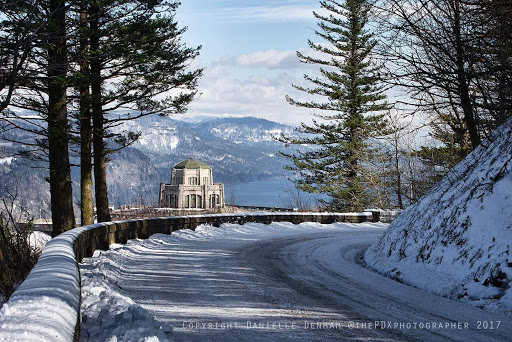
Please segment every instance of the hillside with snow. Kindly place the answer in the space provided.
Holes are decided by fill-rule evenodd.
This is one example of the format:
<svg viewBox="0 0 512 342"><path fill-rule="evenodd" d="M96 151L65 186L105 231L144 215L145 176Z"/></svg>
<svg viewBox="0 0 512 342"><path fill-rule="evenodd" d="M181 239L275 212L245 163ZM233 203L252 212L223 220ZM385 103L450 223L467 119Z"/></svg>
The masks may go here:
<svg viewBox="0 0 512 342"><path fill-rule="evenodd" d="M111 129L116 132L141 132L140 139L130 147L109 155L107 166L107 180L110 203L115 206L132 203L144 203L151 204L156 202L160 182L169 182L172 167L182 160L193 158L203 161L214 169L214 181L225 183L245 183L262 180L283 179L289 176L284 168L287 161L277 156L278 151L283 150L285 145L272 139L272 135L293 134L294 127L266 120L251 117L225 118L206 118L198 122L185 122L170 117L148 116L137 120L129 121ZM49 184L44 180L48 173L45 161L31 162L18 156L24 147L8 141L18 141L33 142L35 138L22 131L11 129L4 132L0 141L0 197L10 193L17 193L16 205L26 211L29 217L50 217L49 205L50 201ZM71 173L75 198L77 202L79 195L80 172L79 168L73 166ZM76 165L80 164L77 153L71 155L71 164ZM72 145L74 151L78 148Z"/></svg>
<svg viewBox="0 0 512 342"><path fill-rule="evenodd" d="M211 118L196 122L184 122L168 117L148 116L138 120L127 122L122 126L122 130L142 133L140 139L132 146L147 156L160 174L162 182L169 182L171 168L180 161L191 158L198 159L213 167L215 181L226 183L243 183L253 181L287 177L284 168L285 160L276 156L277 152L284 148L283 144L273 140L272 135L282 132L293 134L293 127L266 120L251 117L229 118Z"/></svg>
<svg viewBox="0 0 512 342"><path fill-rule="evenodd" d="M403 212L389 227L380 240L366 251L365 260L368 265L380 272L405 283L451 298L469 302L490 311L503 312L512 317L512 249L512 121L495 131L493 135L453 169L423 198Z"/></svg>
<svg viewBox="0 0 512 342"><path fill-rule="evenodd" d="M282 145L274 141L273 136L278 136L282 133L288 136L296 134L292 126L281 124L264 119L253 117L234 117L232 118L215 118L199 122L196 126L196 131L204 136L209 136L223 139L223 140L245 145L258 144L269 146Z"/></svg>

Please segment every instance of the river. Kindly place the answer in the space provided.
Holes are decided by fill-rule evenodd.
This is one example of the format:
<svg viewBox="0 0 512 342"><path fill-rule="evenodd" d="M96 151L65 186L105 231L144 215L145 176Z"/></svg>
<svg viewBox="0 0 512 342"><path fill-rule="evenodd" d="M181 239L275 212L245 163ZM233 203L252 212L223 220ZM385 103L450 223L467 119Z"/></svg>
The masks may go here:
<svg viewBox="0 0 512 342"><path fill-rule="evenodd" d="M312 194L297 190L292 182L286 179L275 179L273 180L268 180L237 184L225 184L225 196L227 204L232 204L252 206L279 207L284 207L289 208L294 207L305 207L307 208L316 207L319 198L327 199L326 195Z"/></svg>

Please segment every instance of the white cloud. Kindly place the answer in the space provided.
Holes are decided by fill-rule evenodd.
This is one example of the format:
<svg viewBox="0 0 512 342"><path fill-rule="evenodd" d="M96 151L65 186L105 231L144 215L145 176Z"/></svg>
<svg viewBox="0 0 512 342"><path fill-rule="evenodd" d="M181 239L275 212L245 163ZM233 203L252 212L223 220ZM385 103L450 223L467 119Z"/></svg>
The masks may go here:
<svg viewBox="0 0 512 342"><path fill-rule="evenodd" d="M247 7L233 7L220 9L218 12L218 18L224 21L236 23L259 22L269 22L280 23L285 22L308 21L315 20L312 12L318 8L317 4L314 2L307 4L291 4L278 6L266 5Z"/></svg>
<svg viewBox="0 0 512 342"><path fill-rule="evenodd" d="M296 94L291 84L296 83L302 77L301 73L293 74L286 72L263 72L245 77L239 74L230 74L229 69L223 66L216 66L206 69L205 74L199 85L201 96L191 104L190 114L206 114L217 115L222 114L252 116L260 117L279 122L298 124L304 121L310 121L311 115L307 109L300 109L288 104L285 98L285 94Z"/></svg>
<svg viewBox="0 0 512 342"><path fill-rule="evenodd" d="M295 51L290 50L282 51L271 49L272 50L260 51L256 52L242 55L238 56L236 60L239 65L246 67L257 67L280 68L293 68L297 67L298 63L298 59Z"/></svg>
<svg viewBox="0 0 512 342"><path fill-rule="evenodd" d="M279 122L298 124L302 122L310 122L313 118L312 114L314 110L294 107L286 101L285 96L288 95L301 102L314 99L304 93L293 88L291 84L310 86L303 78L304 73L313 76L318 75L318 65L299 63L295 50L282 50L270 49L236 56L225 57L209 66L205 69L204 75L199 84L200 97L191 104L189 114L194 115L236 115L260 117ZM303 54L318 57L326 57L311 49L299 49Z"/></svg>
<svg viewBox="0 0 512 342"><path fill-rule="evenodd" d="M253 68L285 69L296 68L300 65L295 51L291 50L286 50L280 51L275 49L263 50L237 56L231 56L221 59L220 64L227 65L234 65L242 67Z"/></svg>
<svg viewBox="0 0 512 342"><path fill-rule="evenodd" d="M236 56L228 56L221 59L217 64L227 66L235 66L247 68L287 69L311 69L313 66L316 70L318 67L314 65L301 63L297 56L297 52L293 50L284 50L268 49L270 50L257 51ZM309 48L307 49L298 49L302 54L316 58L325 58L324 54L318 52Z"/></svg>

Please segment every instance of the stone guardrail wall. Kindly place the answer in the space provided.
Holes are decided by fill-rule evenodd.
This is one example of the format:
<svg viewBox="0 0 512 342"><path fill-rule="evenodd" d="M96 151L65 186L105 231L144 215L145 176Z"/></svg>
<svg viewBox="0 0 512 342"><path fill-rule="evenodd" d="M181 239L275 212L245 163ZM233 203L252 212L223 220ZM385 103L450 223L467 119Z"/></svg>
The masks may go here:
<svg viewBox="0 0 512 342"><path fill-rule="evenodd" d="M223 223L238 223L253 222L269 224L273 222L285 221L297 224L304 222L317 222L325 224L336 222L379 222L381 211L370 211L372 212L340 214L336 213L251 213L181 216L132 220L94 224L73 229L58 236L48 242L35 266L27 278L0 310L0 341L4 332L14 333L19 340L77 341L79 337L80 317L80 277L78 263L85 257L91 256L96 249L107 249L111 243L125 243L130 239L140 238L144 239L156 233L168 234L181 229L193 229L202 224L210 224L218 227Z"/></svg>

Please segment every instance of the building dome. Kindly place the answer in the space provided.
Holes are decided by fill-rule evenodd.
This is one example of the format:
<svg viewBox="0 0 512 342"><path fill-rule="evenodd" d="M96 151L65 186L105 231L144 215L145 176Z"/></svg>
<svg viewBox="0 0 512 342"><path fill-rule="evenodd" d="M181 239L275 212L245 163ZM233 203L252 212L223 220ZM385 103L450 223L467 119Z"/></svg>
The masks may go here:
<svg viewBox="0 0 512 342"><path fill-rule="evenodd" d="M180 162L174 166L174 169L212 169L205 163L191 158L187 160L185 160Z"/></svg>

